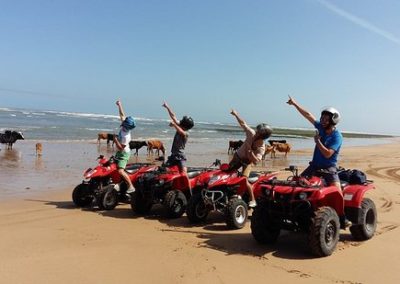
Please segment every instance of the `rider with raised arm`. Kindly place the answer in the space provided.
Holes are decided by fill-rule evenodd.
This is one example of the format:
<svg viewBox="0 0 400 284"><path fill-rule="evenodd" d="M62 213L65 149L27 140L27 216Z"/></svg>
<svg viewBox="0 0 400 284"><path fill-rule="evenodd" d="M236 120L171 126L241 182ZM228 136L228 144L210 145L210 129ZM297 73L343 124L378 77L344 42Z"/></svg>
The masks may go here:
<svg viewBox="0 0 400 284"><path fill-rule="evenodd" d="M341 117L339 112L334 107L326 107L321 112L321 116L318 121L315 116L298 104L290 95L287 104L294 106L302 116L306 118L317 130L315 137L314 135L315 146L312 160L307 168L302 172L301 176L310 176L315 175L318 170L324 170L324 178L328 185L335 185L340 189L341 187L339 177L337 171L337 162L339 153L343 140L342 135L336 127L339 122Z"/></svg>
<svg viewBox="0 0 400 284"><path fill-rule="evenodd" d="M127 193L134 193L135 189L128 175L125 171L125 169L130 157L130 152L129 143L131 140L131 135L130 131L136 127L135 120L130 116L126 117L123 109L121 101L117 100L116 105L118 106L119 114L121 122L120 129L118 135L114 135L114 142L118 150L115 155L115 158L117 162L118 171L121 176L128 186ZM119 190L119 185L116 185L116 189Z"/></svg>
<svg viewBox="0 0 400 284"><path fill-rule="evenodd" d="M251 184L249 183L248 179L252 166L261 160L263 155L265 151L265 145L264 140L270 137L272 133L272 129L269 125L262 123L256 126L256 130L254 130L248 126L246 122L239 116L236 110L231 110L231 114L236 118L239 124L242 128L246 134L246 138L244 142L234 155L232 159L229 164L230 170L242 168L242 175L246 177L246 184L247 188L250 198L249 207L255 207L256 203Z"/></svg>
<svg viewBox="0 0 400 284"><path fill-rule="evenodd" d="M171 119L170 127L175 127L176 131L171 149L171 154L168 158L167 163L169 165L178 165L180 172L188 172L185 164L186 160L186 156L184 152L186 144L188 140L188 132L194 125L193 119L191 117L185 116L179 121L177 119L175 114L165 101L162 106L166 109Z"/></svg>

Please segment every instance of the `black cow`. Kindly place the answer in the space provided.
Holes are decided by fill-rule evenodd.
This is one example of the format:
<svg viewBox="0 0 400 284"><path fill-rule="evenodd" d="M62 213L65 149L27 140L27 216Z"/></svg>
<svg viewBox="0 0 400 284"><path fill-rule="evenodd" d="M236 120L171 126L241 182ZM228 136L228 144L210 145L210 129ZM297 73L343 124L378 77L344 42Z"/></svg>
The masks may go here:
<svg viewBox="0 0 400 284"><path fill-rule="evenodd" d="M271 146L272 146L277 143L287 143L287 141L285 140L270 140L268 141Z"/></svg>
<svg viewBox="0 0 400 284"><path fill-rule="evenodd" d="M144 146L147 146L148 145L146 141L130 141L129 143L129 147L132 151L134 149L137 151L134 154L138 155L138 150Z"/></svg>
<svg viewBox="0 0 400 284"><path fill-rule="evenodd" d="M241 140L237 140L239 141L229 141L228 154L231 152L232 153L233 153L238 150L238 147L239 149L241 145L242 146L244 142Z"/></svg>
<svg viewBox="0 0 400 284"><path fill-rule="evenodd" d="M24 140L24 136L23 136L22 132L13 131L9 130L6 130L5 133L0 133L0 143L5 144L7 145L7 149L12 149L13 143L15 143L17 139L18 140Z"/></svg>

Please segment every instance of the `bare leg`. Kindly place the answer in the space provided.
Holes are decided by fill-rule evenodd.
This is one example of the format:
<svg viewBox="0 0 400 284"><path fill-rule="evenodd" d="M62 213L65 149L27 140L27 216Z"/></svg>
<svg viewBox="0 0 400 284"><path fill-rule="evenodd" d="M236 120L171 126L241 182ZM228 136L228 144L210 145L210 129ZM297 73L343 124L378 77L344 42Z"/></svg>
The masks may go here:
<svg viewBox="0 0 400 284"><path fill-rule="evenodd" d="M253 194L252 186L248 181L246 178L246 186L250 197L250 201L255 201L254 192Z"/></svg>
<svg viewBox="0 0 400 284"><path fill-rule="evenodd" d="M128 188L129 188L133 187L132 183L128 175L125 171L124 169L119 169L118 171L121 176L123 179L127 184Z"/></svg>

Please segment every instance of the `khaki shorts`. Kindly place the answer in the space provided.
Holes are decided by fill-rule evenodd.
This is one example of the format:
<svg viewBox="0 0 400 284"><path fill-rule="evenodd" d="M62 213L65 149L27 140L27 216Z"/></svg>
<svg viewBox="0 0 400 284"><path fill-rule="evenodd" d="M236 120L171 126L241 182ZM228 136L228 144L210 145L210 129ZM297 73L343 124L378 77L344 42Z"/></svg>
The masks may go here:
<svg viewBox="0 0 400 284"><path fill-rule="evenodd" d="M130 157L130 153L123 151L118 151L115 155L114 157L117 163L118 170L119 169L125 169Z"/></svg>
<svg viewBox="0 0 400 284"><path fill-rule="evenodd" d="M242 175L248 177L249 177L253 164L251 163L248 164L242 161L236 153L235 152L234 156L230 162L229 165L230 170L237 170L241 168L242 168Z"/></svg>

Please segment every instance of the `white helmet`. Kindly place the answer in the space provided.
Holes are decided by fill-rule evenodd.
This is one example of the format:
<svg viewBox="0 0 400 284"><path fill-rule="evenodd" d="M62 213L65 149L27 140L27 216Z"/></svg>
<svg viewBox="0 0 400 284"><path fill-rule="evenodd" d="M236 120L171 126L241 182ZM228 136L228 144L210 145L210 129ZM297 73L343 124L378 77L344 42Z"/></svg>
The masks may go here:
<svg viewBox="0 0 400 284"><path fill-rule="evenodd" d="M341 118L341 116L338 110L332 107L324 107L326 108L322 109L321 114L322 115L326 113L331 115L331 124L335 125L338 124Z"/></svg>

